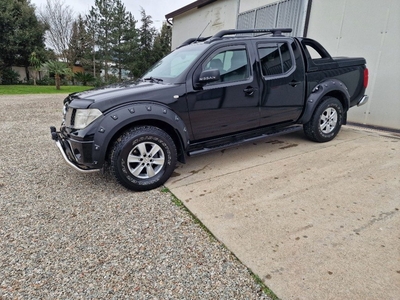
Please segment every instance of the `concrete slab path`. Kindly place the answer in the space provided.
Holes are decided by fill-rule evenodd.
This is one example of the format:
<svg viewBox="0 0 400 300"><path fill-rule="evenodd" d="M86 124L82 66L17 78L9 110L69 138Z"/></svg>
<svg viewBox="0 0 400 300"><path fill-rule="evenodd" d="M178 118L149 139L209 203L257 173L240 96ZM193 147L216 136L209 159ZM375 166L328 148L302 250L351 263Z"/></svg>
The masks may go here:
<svg viewBox="0 0 400 300"><path fill-rule="evenodd" d="M189 158L186 165L179 165L173 177L165 184L209 230L221 241L281 299L400 299L400 135L371 131L345 126L335 140L322 144L310 142L299 132L272 138L246 145L196 157Z"/></svg>

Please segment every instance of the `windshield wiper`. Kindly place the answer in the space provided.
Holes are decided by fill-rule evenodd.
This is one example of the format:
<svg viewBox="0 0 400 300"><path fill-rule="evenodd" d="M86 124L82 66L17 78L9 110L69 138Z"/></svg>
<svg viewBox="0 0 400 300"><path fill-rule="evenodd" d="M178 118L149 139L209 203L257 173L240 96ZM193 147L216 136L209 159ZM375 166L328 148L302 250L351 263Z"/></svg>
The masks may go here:
<svg viewBox="0 0 400 300"><path fill-rule="evenodd" d="M163 82L163 79L159 78L151 77L146 77L148 78L143 78L144 81L150 80L149 81L157 83L162 82Z"/></svg>

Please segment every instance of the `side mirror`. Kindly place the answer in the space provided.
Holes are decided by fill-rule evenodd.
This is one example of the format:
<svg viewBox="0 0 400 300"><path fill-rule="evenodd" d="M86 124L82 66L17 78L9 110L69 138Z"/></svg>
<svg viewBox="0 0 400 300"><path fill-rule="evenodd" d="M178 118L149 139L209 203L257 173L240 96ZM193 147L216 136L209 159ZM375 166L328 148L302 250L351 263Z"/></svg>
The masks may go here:
<svg viewBox="0 0 400 300"><path fill-rule="evenodd" d="M204 85L211 82L219 81L220 79L220 71L217 69L210 69L208 70L204 70L200 75L198 82L200 85Z"/></svg>

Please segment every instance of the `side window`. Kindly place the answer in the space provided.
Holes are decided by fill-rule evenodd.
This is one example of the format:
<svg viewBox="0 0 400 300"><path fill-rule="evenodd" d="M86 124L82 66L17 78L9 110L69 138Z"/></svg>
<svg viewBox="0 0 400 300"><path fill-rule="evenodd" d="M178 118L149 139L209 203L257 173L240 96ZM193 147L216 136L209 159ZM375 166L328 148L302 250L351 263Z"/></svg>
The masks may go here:
<svg viewBox="0 0 400 300"><path fill-rule="evenodd" d="M247 51L244 49L234 49L230 50L225 50L212 55L207 61L207 62L202 70L213 69L219 69L221 76L221 82L232 82L244 80L249 78L249 68ZM213 82L212 84L216 84L219 82Z"/></svg>
<svg viewBox="0 0 400 300"><path fill-rule="evenodd" d="M261 45L258 46L258 53L260 58L262 70L263 75L266 76L281 75L287 72L292 68L293 64L291 54L288 45L285 43L273 43L275 44Z"/></svg>

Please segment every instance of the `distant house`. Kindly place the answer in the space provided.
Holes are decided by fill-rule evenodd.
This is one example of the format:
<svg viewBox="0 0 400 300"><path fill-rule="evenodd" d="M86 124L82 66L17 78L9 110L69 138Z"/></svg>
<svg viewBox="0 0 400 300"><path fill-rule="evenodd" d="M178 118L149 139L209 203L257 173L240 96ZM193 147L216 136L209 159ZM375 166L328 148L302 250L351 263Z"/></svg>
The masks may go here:
<svg viewBox="0 0 400 300"><path fill-rule="evenodd" d="M28 81L28 76L27 71L25 67L14 66L13 65L12 70L19 74L19 81L25 83ZM49 75L48 71L44 65L43 65L40 71L37 72L36 79L39 80L43 79L44 76ZM72 68L73 73L80 72L85 72L84 68L78 63L76 63ZM35 71L30 68L28 68L29 76L29 80L32 80L35 75Z"/></svg>
<svg viewBox="0 0 400 300"><path fill-rule="evenodd" d="M15 72L19 74L19 81L24 83L28 81L28 76L27 72L29 72L29 79L33 79L33 77L35 73L36 72L30 69L31 68L26 69L25 67L13 66L12 69ZM37 72L37 79L42 79L42 77L48 73L47 70L42 70Z"/></svg>
<svg viewBox="0 0 400 300"><path fill-rule="evenodd" d="M80 73L85 73L85 71L83 67L80 63L76 63L72 68L73 73L77 73L82 72Z"/></svg>
<svg viewBox="0 0 400 300"><path fill-rule="evenodd" d="M400 130L400 72L398 67L400 63L400 56L397 51L400 47L400 0L289 0L198 0L170 13L165 16L169 23L173 24L172 31L172 49L176 48L181 43L191 37L204 36L210 36L223 29L230 29L288 27L293 28L293 35L300 36L305 36L316 39L329 51L332 56L361 56L366 58L370 75L367 93L370 97L369 103L359 108L350 110L348 118L351 122Z"/></svg>

